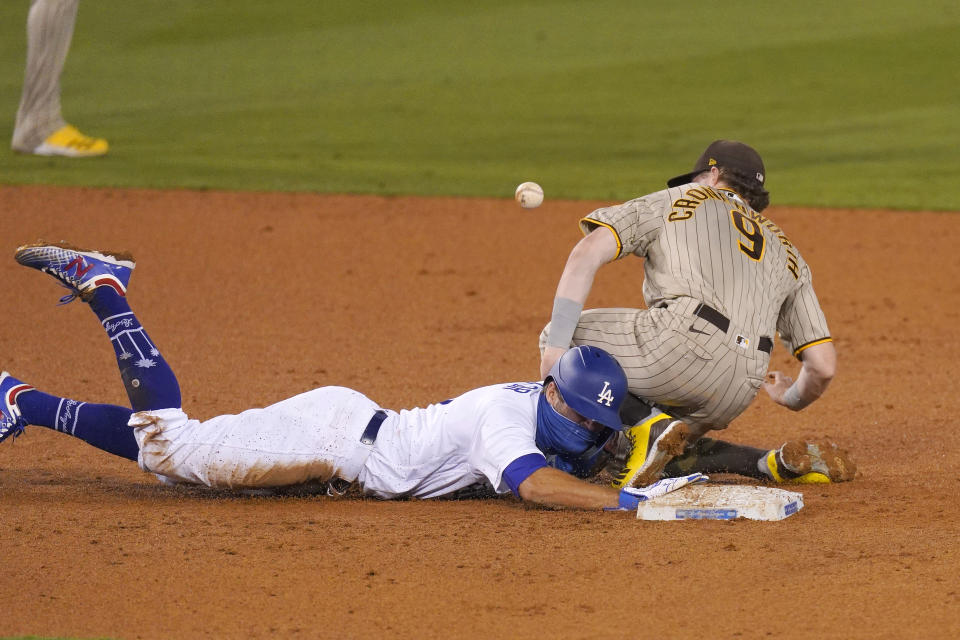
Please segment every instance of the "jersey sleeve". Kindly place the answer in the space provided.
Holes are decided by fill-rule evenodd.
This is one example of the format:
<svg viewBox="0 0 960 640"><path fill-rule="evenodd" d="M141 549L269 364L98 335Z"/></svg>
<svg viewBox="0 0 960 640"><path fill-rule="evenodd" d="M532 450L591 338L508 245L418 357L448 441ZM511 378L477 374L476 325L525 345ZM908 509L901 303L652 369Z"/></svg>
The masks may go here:
<svg viewBox="0 0 960 640"><path fill-rule="evenodd" d="M536 446L534 438L535 428L529 416L511 406L497 405L488 408L483 417L475 444L471 453L471 464L483 474L498 493L513 491L532 473L546 464L545 458Z"/></svg>
<svg viewBox="0 0 960 640"><path fill-rule="evenodd" d="M541 468L548 466L546 459L542 453L531 453L522 456L516 459L507 465L502 475L505 483L513 493L519 497L519 487L528 477Z"/></svg>
<svg viewBox="0 0 960 640"><path fill-rule="evenodd" d="M618 248L617 259L629 254L646 255L647 248L653 243L663 226L662 212L664 199L663 191L614 206L597 209L579 221L581 230L585 235L599 227L604 227L613 232L616 237Z"/></svg>
<svg viewBox="0 0 960 640"><path fill-rule="evenodd" d="M778 319L777 328L783 342L791 351L795 357L800 358L802 351L811 346L832 341L825 317L812 285L809 269L804 265L798 288L783 302Z"/></svg>

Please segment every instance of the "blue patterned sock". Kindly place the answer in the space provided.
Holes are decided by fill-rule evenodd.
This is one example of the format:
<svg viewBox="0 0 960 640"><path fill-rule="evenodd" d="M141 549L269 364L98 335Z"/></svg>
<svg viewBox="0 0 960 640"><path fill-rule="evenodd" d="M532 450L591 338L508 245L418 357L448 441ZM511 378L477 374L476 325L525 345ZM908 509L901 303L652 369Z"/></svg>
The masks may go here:
<svg viewBox="0 0 960 640"><path fill-rule="evenodd" d="M122 380L134 411L181 407L181 393L176 377L135 316L125 298L109 287L98 287L89 303L105 329L114 349Z"/></svg>
<svg viewBox="0 0 960 640"><path fill-rule="evenodd" d="M20 394L17 398L17 404L24 419L28 424L50 428L80 439L97 448L136 462L139 449L132 428L127 425L132 412L129 408L112 405L84 403L69 399L50 395L34 389Z"/></svg>

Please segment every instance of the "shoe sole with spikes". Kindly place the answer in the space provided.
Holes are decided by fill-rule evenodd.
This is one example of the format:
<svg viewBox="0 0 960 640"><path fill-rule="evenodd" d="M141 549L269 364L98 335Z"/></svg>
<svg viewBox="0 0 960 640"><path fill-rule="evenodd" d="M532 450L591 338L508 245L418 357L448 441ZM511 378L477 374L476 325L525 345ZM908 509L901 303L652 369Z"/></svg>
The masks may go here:
<svg viewBox="0 0 960 640"><path fill-rule="evenodd" d="M626 435L632 446L632 450L623 468L614 478L612 486L616 488L648 486L659 479L664 469L673 458L683 453L690 432L689 427L683 422L661 414L640 423L626 431Z"/></svg>
<svg viewBox="0 0 960 640"><path fill-rule="evenodd" d="M785 477L777 459L777 449L771 452L773 460L768 460L768 466L773 463L777 472L775 479L779 482L798 484L815 484L850 481L856 476L857 467L846 452L829 441L810 442L802 441L789 441L779 448L779 457L791 474L799 474L795 477Z"/></svg>
<svg viewBox="0 0 960 640"><path fill-rule="evenodd" d="M76 296L87 302L98 287L111 287L118 295L125 296L131 273L135 266L134 256L126 252L112 252L84 249L64 243L39 243L19 247L15 254L16 261L25 266L37 269L53 276L72 293L62 299L61 303L71 302Z"/></svg>

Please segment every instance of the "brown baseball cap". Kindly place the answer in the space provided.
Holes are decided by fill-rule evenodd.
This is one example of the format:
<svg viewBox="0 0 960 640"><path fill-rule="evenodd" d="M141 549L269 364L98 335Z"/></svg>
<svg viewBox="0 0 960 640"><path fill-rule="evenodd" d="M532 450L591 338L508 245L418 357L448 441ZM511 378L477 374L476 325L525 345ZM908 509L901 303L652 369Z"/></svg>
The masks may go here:
<svg viewBox="0 0 960 640"><path fill-rule="evenodd" d="M692 178L714 166L721 167L726 167L740 171L756 179L762 188L765 181L765 169L761 158L757 151L745 144L737 141L725 140L716 140L710 144L697 161L693 171L673 178L667 181L667 187L674 187L691 182Z"/></svg>

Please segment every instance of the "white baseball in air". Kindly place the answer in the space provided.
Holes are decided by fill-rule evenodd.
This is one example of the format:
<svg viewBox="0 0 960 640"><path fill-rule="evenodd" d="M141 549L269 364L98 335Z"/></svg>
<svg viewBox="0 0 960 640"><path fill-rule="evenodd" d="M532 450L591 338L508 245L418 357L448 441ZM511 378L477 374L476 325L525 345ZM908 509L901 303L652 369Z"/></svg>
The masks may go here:
<svg viewBox="0 0 960 640"><path fill-rule="evenodd" d="M536 182L524 182L517 187L515 193L515 198L521 207L528 209L536 208L542 204L544 197L543 189Z"/></svg>

